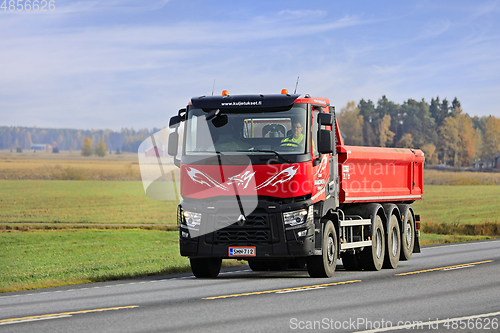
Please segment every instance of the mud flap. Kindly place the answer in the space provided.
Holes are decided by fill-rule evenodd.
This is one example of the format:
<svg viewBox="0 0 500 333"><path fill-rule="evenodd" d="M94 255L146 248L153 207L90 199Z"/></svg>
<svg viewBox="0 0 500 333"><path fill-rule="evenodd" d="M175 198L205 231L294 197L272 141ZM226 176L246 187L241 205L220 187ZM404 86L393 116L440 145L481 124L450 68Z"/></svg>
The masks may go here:
<svg viewBox="0 0 500 333"><path fill-rule="evenodd" d="M419 242L419 237L416 237L413 250L412 254L413 253L421 253Z"/></svg>

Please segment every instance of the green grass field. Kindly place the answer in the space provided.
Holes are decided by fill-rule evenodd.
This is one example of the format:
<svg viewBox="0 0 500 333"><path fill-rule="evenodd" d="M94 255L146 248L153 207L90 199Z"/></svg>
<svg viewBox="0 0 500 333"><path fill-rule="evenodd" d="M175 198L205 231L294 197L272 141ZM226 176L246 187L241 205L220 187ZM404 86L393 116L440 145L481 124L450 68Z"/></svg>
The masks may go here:
<svg viewBox="0 0 500 333"><path fill-rule="evenodd" d="M430 222L437 223L465 223L469 224L490 222L495 223L500 222L499 214L500 206L500 186L441 186L431 185L424 188L425 191L423 200L416 201L413 205L416 213L422 215L422 223Z"/></svg>
<svg viewBox="0 0 500 333"><path fill-rule="evenodd" d="M73 223L134 224L146 224L175 225L176 203L172 201L159 201L148 198L144 193L142 182L138 181L53 181L33 180L5 181L0 181L0 222L32 222L56 223L60 222Z"/></svg>

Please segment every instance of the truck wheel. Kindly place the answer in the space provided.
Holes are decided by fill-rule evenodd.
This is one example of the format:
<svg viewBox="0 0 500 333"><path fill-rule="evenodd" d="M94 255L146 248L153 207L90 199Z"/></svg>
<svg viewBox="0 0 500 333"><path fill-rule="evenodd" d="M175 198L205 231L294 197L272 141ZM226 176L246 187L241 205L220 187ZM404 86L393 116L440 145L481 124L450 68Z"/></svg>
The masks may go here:
<svg viewBox="0 0 500 333"><path fill-rule="evenodd" d="M190 258L190 262L192 271L194 275L198 278L216 278L220 271L222 260L221 258Z"/></svg>
<svg viewBox="0 0 500 333"><path fill-rule="evenodd" d="M398 220L394 214L390 216L388 226L386 242L386 250L384 263L383 268L390 268L394 269L398 266L401 248L400 234L400 230Z"/></svg>
<svg viewBox="0 0 500 333"><path fill-rule="evenodd" d="M256 260L250 260L248 261L250 269L253 271L266 271L268 270L267 266L266 261Z"/></svg>
<svg viewBox="0 0 500 333"><path fill-rule="evenodd" d="M381 269L384 261L385 249L385 236L383 224L381 218L377 215L375 218L374 224L372 226L372 246L364 249L362 253L363 263L363 268L367 270L377 270L377 271Z"/></svg>
<svg viewBox="0 0 500 333"><path fill-rule="evenodd" d="M415 223L413 218L413 214L411 213L410 209L405 209L407 210L402 210L404 216L401 233L401 247L400 260L405 260L405 261L410 259L412 255L415 241Z"/></svg>
<svg viewBox="0 0 500 333"><path fill-rule="evenodd" d="M336 232L332 222L328 221L325 225L324 229L322 247L323 245L322 255L316 256L311 256L307 257L307 268L308 272L311 277L331 277L335 271L337 259L337 241L338 243Z"/></svg>
<svg viewBox="0 0 500 333"><path fill-rule="evenodd" d="M362 264L361 259L359 253L345 252L341 254L341 256L344 268L347 271L360 271L362 268Z"/></svg>

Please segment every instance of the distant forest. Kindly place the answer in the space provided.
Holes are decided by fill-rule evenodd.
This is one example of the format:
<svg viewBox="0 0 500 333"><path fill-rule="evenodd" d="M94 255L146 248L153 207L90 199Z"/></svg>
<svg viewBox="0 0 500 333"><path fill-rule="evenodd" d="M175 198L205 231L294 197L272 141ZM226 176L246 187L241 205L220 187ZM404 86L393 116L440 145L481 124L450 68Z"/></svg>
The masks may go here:
<svg viewBox="0 0 500 333"><path fill-rule="evenodd" d="M345 145L414 148L423 149L428 164L444 164L456 167L469 166L476 161L491 161L500 154L500 119L493 116L471 117L462 110L460 101L456 97L451 103L446 99L432 98L430 104L423 99L420 101L409 99L401 104L394 103L383 96L375 104L370 100L362 100L357 104L353 101L336 113L339 125L345 136Z"/></svg>
<svg viewBox="0 0 500 333"><path fill-rule="evenodd" d="M62 150L81 150L82 145L85 138L89 137L95 144L99 143L102 137L108 150L116 151L118 148L122 151L137 152L138 148L142 141L160 129L152 129L150 132L147 128L136 131L132 129L123 129L119 132L108 130L86 130L64 129L52 129L32 127L5 127L0 127L0 149L15 149L19 147L23 149L30 149L33 144L49 144Z"/></svg>

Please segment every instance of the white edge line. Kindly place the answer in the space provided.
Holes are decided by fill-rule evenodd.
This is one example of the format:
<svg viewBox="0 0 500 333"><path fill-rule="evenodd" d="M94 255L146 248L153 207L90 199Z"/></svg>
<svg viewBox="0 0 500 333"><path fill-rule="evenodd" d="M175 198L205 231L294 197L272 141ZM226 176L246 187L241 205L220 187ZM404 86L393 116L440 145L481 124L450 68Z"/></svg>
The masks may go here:
<svg viewBox="0 0 500 333"><path fill-rule="evenodd" d="M61 318L72 317L72 315L54 315L56 316L45 317L35 318L23 319L14 321L4 322L0 322L0 325L16 324L20 323L38 321L52 319L57 319Z"/></svg>
<svg viewBox="0 0 500 333"><path fill-rule="evenodd" d="M454 270L458 269L467 268L475 267L477 265L469 265L465 266L455 267L443 269L443 271L447 271Z"/></svg>
<svg viewBox="0 0 500 333"><path fill-rule="evenodd" d="M326 289L326 287L313 287L311 288L306 288L291 290L275 292L277 294L281 294L295 292L305 291L321 289Z"/></svg>
<svg viewBox="0 0 500 333"><path fill-rule="evenodd" d="M468 316L464 317L450 318L434 321L423 322L418 324L420 328L421 325L430 327L431 323L433 325L437 323L438 325L447 322L473 319L478 318L495 316L500 315L500 311L491 313L483 314ZM368 333L383 332L407 329L414 329L416 325L405 325L401 326L391 327L369 330L353 332L356 333Z"/></svg>

